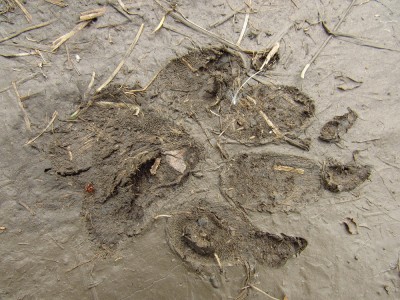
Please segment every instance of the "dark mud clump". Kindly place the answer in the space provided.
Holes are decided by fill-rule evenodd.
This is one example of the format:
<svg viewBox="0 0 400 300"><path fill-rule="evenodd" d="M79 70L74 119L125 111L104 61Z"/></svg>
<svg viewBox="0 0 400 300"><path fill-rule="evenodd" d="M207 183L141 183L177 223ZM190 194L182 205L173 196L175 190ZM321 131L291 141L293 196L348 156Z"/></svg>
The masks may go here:
<svg viewBox="0 0 400 300"><path fill-rule="evenodd" d="M324 165L322 172L322 179L324 187L328 190L332 192L337 192L350 191L354 189L366 180L368 179L371 173L371 167L367 166L359 165L354 162L347 164L343 164L335 162L330 162Z"/></svg>
<svg viewBox="0 0 400 300"><path fill-rule="evenodd" d="M349 112L341 116L335 116L332 120L327 122L321 129L319 138L324 141L332 143L339 142L343 134L345 134L354 124L358 117L357 113L349 108L348 109Z"/></svg>
<svg viewBox="0 0 400 300"><path fill-rule="evenodd" d="M241 85L248 77L243 60L239 57L227 52L223 49L207 49L200 51L194 51L182 57L173 60L162 70L153 84L149 93L153 99L147 99L146 102L163 106L181 113L207 125L210 131L217 136L224 136L244 143L255 144L264 144L273 141L284 140L283 135L295 138L308 126L309 122L315 111L314 102L307 96L294 87L277 85L245 85L237 97L238 105L233 105L232 100ZM266 115L280 132L282 136L277 137L262 115Z"/></svg>
<svg viewBox="0 0 400 300"><path fill-rule="evenodd" d="M241 154L232 159L221 173L220 177L221 183L220 187L222 193L227 199L232 201L241 208L262 212L291 211L297 209L306 204L315 201L321 186L320 181L320 168L312 161L308 159L296 156L285 155L274 153L267 153L263 154Z"/></svg>
<svg viewBox="0 0 400 300"><path fill-rule="evenodd" d="M211 208L203 207L199 207L186 212L174 215L168 220L167 229L167 236L170 247L184 260L188 262L199 271L203 271L208 266L217 266L218 263L225 264L243 264L244 261L257 261L262 264L272 267L282 267L287 261L287 260L303 251L307 245L307 241L300 237L292 237L284 234L278 235L262 231L252 225L245 217L229 207L220 206Z"/></svg>
<svg viewBox="0 0 400 300"><path fill-rule="evenodd" d="M49 152L56 173L65 177L71 178L83 193L86 185L86 193L83 204L83 211L89 232L96 241L107 244L114 244L124 236L131 236L139 233L150 223L160 208L174 201L174 193L184 186L184 183L193 167L198 163L202 150L182 128L152 112L141 113L137 116L129 109L91 107L87 112L81 115L81 120L75 123L70 123L57 129L53 136Z"/></svg>

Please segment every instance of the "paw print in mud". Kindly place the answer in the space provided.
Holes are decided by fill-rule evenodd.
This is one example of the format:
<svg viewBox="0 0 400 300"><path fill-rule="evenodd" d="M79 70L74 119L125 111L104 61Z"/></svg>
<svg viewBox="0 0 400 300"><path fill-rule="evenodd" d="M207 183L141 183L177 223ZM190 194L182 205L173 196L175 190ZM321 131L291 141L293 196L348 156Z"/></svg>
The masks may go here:
<svg viewBox="0 0 400 300"><path fill-rule="evenodd" d="M119 241L142 233L160 216L167 217L166 236L171 249L190 266L205 273L223 271L225 265L243 264L247 267L254 261L270 267L280 267L292 257L301 253L309 245L305 237L294 237L278 232L264 232L252 224L248 212L264 214L295 211L317 200L323 188L331 192L350 191L369 178L370 168L353 162L346 164L330 161L321 164L309 158L283 153L290 147L304 151L309 149L311 140L303 135L311 122L315 111L314 101L294 87L279 85L268 85L253 81L238 89L248 77L245 58L217 48L193 52L169 62L144 93L110 88L93 100L94 104L85 111L78 122L70 123L57 129L48 148L55 170L60 176L73 178L77 186L83 187L89 181L96 187L96 193L85 193L82 207L90 237L97 243L117 246ZM357 115L350 109L348 114L335 118L324 126L321 132L321 141L337 142L355 122ZM270 144L282 144L280 153L271 152L268 148ZM234 94L238 95L238 105L233 105L231 100ZM205 192L208 197L201 196Z"/></svg>

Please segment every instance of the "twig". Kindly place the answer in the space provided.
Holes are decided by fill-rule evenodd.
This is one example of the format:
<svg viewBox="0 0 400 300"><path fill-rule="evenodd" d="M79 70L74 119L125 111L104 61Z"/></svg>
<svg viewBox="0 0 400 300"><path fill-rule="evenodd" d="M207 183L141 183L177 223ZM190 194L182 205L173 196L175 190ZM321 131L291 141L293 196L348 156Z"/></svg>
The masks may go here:
<svg viewBox="0 0 400 300"><path fill-rule="evenodd" d="M11 39L25 32L40 28L49 25L55 21L57 19L53 19L49 21L48 21L35 25L27 27L21 30L14 33L9 36L2 39L0 39L0 43Z"/></svg>
<svg viewBox="0 0 400 300"><path fill-rule="evenodd" d="M248 78L239 88L234 95L231 101L233 102L231 103L235 105L239 102L238 101L237 97L242 88L246 85L248 81L261 72L262 72L263 68L268 64L273 56L278 52L280 44L278 43L280 42L276 42L272 49L269 52L264 62L258 71Z"/></svg>
<svg viewBox="0 0 400 300"><path fill-rule="evenodd" d="M250 287L263 294L269 298L275 300L281 300L270 295L264 291L257 287L251 284L249 284L249 288Z"/></svg>
<svg viewBox="0 0 400 300"><path fill-rule="evenodd" d="M237 42L236 43L237 46L240 46L240 44L243 38L246 31L249 19L250 14L250 10L251 0L249 0L249 7L247 9L247 14L246 12L245 18L241 32Z"/></svg>
<svg viewBox="0 0 400 300"><path fill-rule="evenodd" d="M47 130L53 123L57 117L58 116L58 112L56 110L53 114L52 118L48 124L44 129L42 132L32 139L27 142L26 145L28 145L35 141L37 139L47 131Z"/></svg>
<svg viewBox="0 0 400 300"><path fill-rule="evenodd" d="M259 113L265 121L270 128L271 128L273 132L276 136L276 137L280 139L283 138L284 135L282 133L273 123L267 116L264 112L260 110Z"/></svg>
<svg viewBox="0 0 400 300"><path fill-rule="evenodd" d="M142 23L136 35L134 40L128 49L123 58L112 74L110 76L96 91L98 93L106 87L112 80L120 70L124 64L126 59L128 58L131 53L133 49L137 43L143 31L144 25Z"/></svg>
<svg viewBox="0 0 400 300"><path fill-rule="evenodd" d="M28 115L23 106L21 99L21 97L17 89L17 87L15 82L12 82L12 86L13 86L15 92L18 99L18 104L24 115L24 118L25 124L28 130L31 131L31 123L29 119Z"/></svg>
<svg viewBox="0 0 400 300"><path fill-rule="evenodd" d="M52 44L52 52L53 52L58 49L61 45L81 30L91 22L91 20L87 21L86 21L78 23L71 31L64 35L56 39Z"/></svg>
<svg viewBox="0 0 400 300"><path fill-rule="evenodd" d="M19 7L23 12L25 16L28 21L28 22L32 22L32 17L31 15L25 7L21 4L19 0L14 0L14 1Z"/></svg>
<svg viewBox="0 0 400 300"><path fill-rule="evenodd" d="M306 65L302 71L301 74L301 78L303 79L305 78L305 74L311 65L316 59L331 39L334 36L330 35L323 43L311 59ZM357 0L352 0L351 4L348 7L343 14L339 21L335 26L333 30L334 31L336 31L342 23L346 17L356 1Z"/></svg>

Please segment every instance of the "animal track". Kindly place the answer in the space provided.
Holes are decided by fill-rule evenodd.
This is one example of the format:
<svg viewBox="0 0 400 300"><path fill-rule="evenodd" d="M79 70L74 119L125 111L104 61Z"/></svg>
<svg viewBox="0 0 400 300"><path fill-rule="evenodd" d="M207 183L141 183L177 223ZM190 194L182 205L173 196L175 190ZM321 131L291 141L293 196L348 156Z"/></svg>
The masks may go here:
<svg viewBox="0 0 400 300"><path fill-rule="evenodd" d="M93 101L107 100L108 106L92 106L81 116L82 120L75 123L67 123L56 130L47 149L57 175L74 177L76 185L83 188L89 182L93 184L93 192L85 194L82 209L90 235L97 243L114 245L123 238L139 234L152 223L155 216L170 210L172 214L167 226L167 234L170 246L180 257L194 265L215 265L217 256L224 263L254 259L271 267L281 267L288 259L304 250L308 243L304 238L265 232L256 228L245 215L248 210L270 213L297 210L316 201L322 186L333 192L349 191L364 181L370 176L370 169L365 166L328 164L322 170L316 162L306 158L269 152L255 154L250 147L243 154L244 146L286 142L302 149L308 149L309 141L302 136L315 112L314 101L294 87L253 84L245 87L240 94L239 104L233 107L231 100L235 91L247 77L244 59L220 49L205 49L174 59L162 70L149 88L143 93L126 92L133 95L129 98L110 89ZM217 199L196 208L198 197L193 196L197 183L190 178L197 166L204 166L207 153L224 166L220 174L220 191L232 206L226 207ZM209 133L222 152L221 143L235 141L238 146L230 160L222 160L213 152L213 144L207 134L209 144L200 145L197 136L188 133L195 132L200 124L204 133ZM131 111L131 106L137 107L138 115ZM213 189L210 182L206 189ZM344 134L343 130L334 137Z"/></svg>

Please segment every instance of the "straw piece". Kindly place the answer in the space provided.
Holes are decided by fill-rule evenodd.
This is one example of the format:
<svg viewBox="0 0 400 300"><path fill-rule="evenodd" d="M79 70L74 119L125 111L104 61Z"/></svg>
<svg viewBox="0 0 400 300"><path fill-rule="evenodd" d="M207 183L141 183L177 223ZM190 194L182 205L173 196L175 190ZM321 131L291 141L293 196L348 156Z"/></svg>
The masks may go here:
<svg viewBox="0 0 400 300"><path fill-rule="evenodd" d="M234 95L232 99L232 102L235 106L238 102L238 101L237 97L242 88L246 85L248 81L261 72L265 66L269 63L272 58L278 51L280 46L279 42L276 42L275 44L268 54L264 62L258 71L248 78L239 88Z"/></svg>
<svg viewBox="0 0 400 300"><path fill-rule="evenodd" d="M104 7L101 8L92 10L84 12L81 13L80 17L80 21L87 21L92 20L101 16L105 14L106 10L106 8Z"/></svg>
<svg viewBox="0 0 400 300"><path fill-rule="evenodd" d="M78 32L81 30L91 22L90 19L89 21L85 21L77 24L71 31L55 40L52 44L52 52L54 52L56 50L64 43Z"/></svg>
<svg viewBox="0 0 400 300"><path fill-rule="evenodd" d="M96 93L98 93L106 87L113 79L120 70L124 64L126 59L128 58L131 53L133 49L137 43L143 31L144 25L145 24L141 24L141 25L134 39L134 40L128 49L123 58L112 74L110 76L98 89L97 87Z"/></svg>
<svg viewBox="0 0 400 300"><path fill-rule="evenodd" d="M60 7L66 7L69 5L67 4L62 0L45 0L46 2L56 5Z"/></svg>
<svg viewBox="0 0 400 300"><path fill-rule="evenodd" d="M35 25L27 27L21 30L14 33L9 36L2 39L0 39L0 43L6 41L15 37L25 32L40 28L48 25L54 22L57 19L53 19L49 21L48 21Z"/></svg>
<svg viewBox="0 0 400 300"><path fill-rule="evenodd" d="M164 14L158 25L154 30L153 33L157 32L158 30L162 28L167 15L168 14Z"/></svg>
<svg viewBox="0 0 400 300"><path fill-rule="evenodd" d="M325 47L329 42L332 39L333 35L329 35L327 39L323 42L309 62L306 64L301 73L300 76L303 80L305 77L305 75L307 71L311 65L317 58ZM356 1L357 0L353 0L344 12L342 16L338 22L334 27L333 31L337 31L337 30L340 26L354 5Z"/></svg>
<svg viewBox="0 0 400 300"><path fill-rule="evenodd" d="M52 116L52 118L48 124L43 130L42 132L32 139L27 142L26 145L30 144L32 143L47 131L47 130L53 123L57 117L59 112L55 111Z"/></svg>
<svg viewBox="0 0 400 300"><path fill-rule="evenodd" d="M24 107L23 106L21 99L21 97L19 93L15 82L12 82L12 85L14 89L16 95L18 99L18 104L23 113L24 117L25 124L27 129L30 131L31 131L31 123L27 113Z"/></svg>
<svg viewBox="0 0 400 300"><path fill-rule="evenodd" d="M19 0L14 0L14 1L19 7L23 12L25 16L28 21L28 22L32 22L32 17L30 13L28 11L21 3Z"/></svg>

